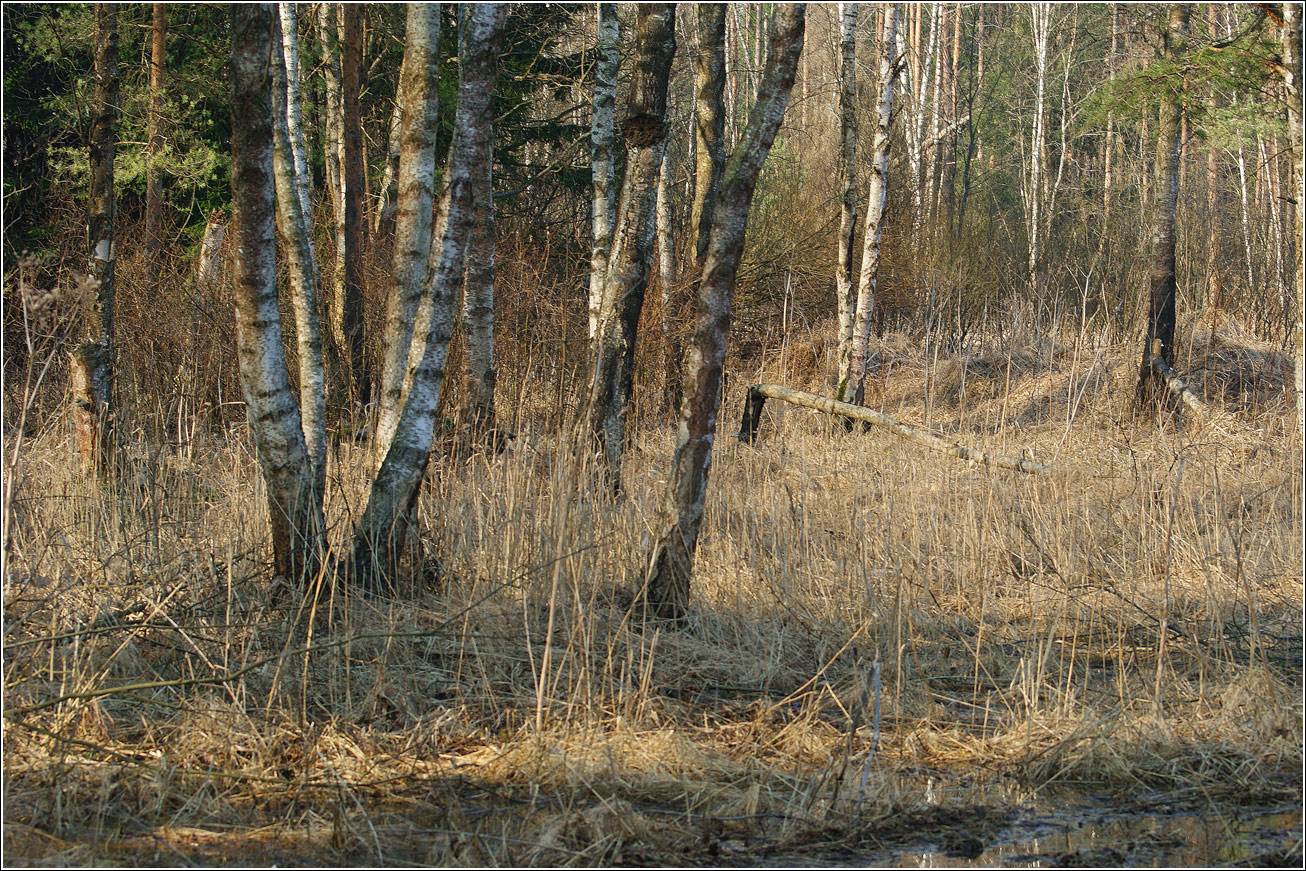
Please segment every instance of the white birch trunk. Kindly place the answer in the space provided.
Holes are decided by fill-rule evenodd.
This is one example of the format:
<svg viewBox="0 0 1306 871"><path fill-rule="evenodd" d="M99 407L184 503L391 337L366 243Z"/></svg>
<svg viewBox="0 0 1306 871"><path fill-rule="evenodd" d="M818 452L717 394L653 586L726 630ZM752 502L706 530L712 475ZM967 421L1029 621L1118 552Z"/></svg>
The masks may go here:
<svg viewBox="0 0 1306 871"><path fill-rule="evenodd" d="M1030 6L1036 73L1035 111L1031 127L1028 186L1026 194L1028 247L1027 278L1031 292L1037 292L1037 272L1041 251L1041 208L1042 199L1046 80L1050 31L1050 3L1042 2Z"/></svg>
<svg viewBox="0 0 1306 871"><path fill-rule="evenodd" d="M895 54L899 13L898 3L883 4L885 21L879 61L880 90L872 151L870 188L868 198L861 270L859 277L851 358L848 375L837 393L841 400L861 405L864 400L868 351L880 259L883 217L887 191L887 174L890 145L892 94L899 69Z"/></svg>
<svg viewBox="0 0 1306 871"><path fill-rule="evenodd" d="M300 391L300 409L302 429L309 458L312 481L319 501L325 487L326 457L326 408L321 335L318 314L317 281L311 246L308 217L303 211L294 153L289 131L289 111L292 90L298 91L289 81L284 52L274 48L272 66L273 82L273 163L278 219L284 239L295 319ZM273 18L273 30L279 33L278 20ZM284 38L277 41L284 46Z"/></svg>
<svg viewBox="0 0 1306 871"><path fill-rule="evenodd" d="M1293 223L1293 280L1297 305L1296 330L1295 386L1299 429L1299 447L1306 451L1306 326L1303 321L1306 310L1306 270L1303 258L1303 235L1306 231L1306 189L1303 178L1302 57L1302 9L1298 4L1284 3L1283 8L1282 60L1290 142L1293 193L1295 200Z"/></svg>
<svg viewBox="0 0 1306 871"><path fill-rule="evenodd" d="M294 160L294 169L301 209L310 230L309 243L313 258L313 269L316 274L316 254L311 232L312 223L311 180L307 162L307 150L303 128L301 95L302 83L297 13L295 3L279 3L283 55L287 81L287 123Z"/></svg>
<svg viewBox="0 0 1306 871"><path fill-rule="evenodd" d="M474 4L464 23L454 135L441 200L442 220L438 222L439 261L429 273L426 291L426 331L394 434L372 486L365 511L356 525L349 564L352 581L371 587L395 576L397 557L405 537L430 454L451 329L454 294L463 277L472 210L472 168L487 160L491 143L489 135L496 60L507 10L506 4Z"/></svg>
<svg viewBox="0 0 1306 871"><path fill-rule="evenodd" d="M276 283L272 101L270 97L273 20L272 4L234 4L232 8L231 63L232 101L232 172L237 350L248 421L267 488L276 572L294 584L313 573L324 544L320 504L317 500L299 414L285 366Z"/></svg>
<svg viewBox="0 0 1306 871"><path fill-rule="evenodd" d="M378 465L389 449L403 404L405 380L415 320L429 266L432 232L435 168L435 131L438 118L438 93L440 10L439 4L410 4L407 13L405 54L400 76L398 101L401 106L400 154L391 277L386 307L384 354L376 439Z"/></svg>
<svg viewBox="0 0 1306 871"><path fill-rule="evenodd" d="M619 27L615 3L598 3L598 45L594 71L595 80L591 128L591 157L593 197L593 219L591 265L589 288L589 334L592 341L597 337L604 285L612 241L613 223L616 207L616 195L614 175L615 107L617 76L620 59L618 43Z"/></svg>

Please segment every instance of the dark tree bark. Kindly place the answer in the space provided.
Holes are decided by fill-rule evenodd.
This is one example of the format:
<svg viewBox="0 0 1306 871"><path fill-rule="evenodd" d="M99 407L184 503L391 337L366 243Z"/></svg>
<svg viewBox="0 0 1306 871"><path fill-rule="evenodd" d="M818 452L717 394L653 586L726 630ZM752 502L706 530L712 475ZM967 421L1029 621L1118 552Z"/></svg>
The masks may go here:
<svg viewBox="0 0 1306 871"><path fill-rule="evenodd" d="M589 427L600 447L603 471L614 490L619 489L621 459L625 448L627 407L630 399L637 326L648 282L655 229L656 188L667 134L667 96L671 63L675 48L675 4L639 4L627 112L622 131L626 146L626 167L601 310L589 406Z"/></svg>
<svg viewBox="0 0 1306 871"><path fill-rule="evenodd" d="M234 294L236 307L237 351L247 415L267 489L275 571L292 584L314 576L324 545L320 495L315 489L296 400L286 370L277 295L273 155L274 140L272 106L273 9L271 4L233 4L231 39L232 187L235 264Z"/></svg>
<svg viewBox="0 0 1306 871"><path fill-rule="evenodd" d="M90 174L88 195L87 238L89 255L85 326L90 342L73 351L70 384L78 449L99 473L107 473L112 466L113 382L115 348L114 321L116 256L114 166L116 147L116 124L119 108L119 86L117 68L118 38L115 6L98 3L95 8L93 105L91 111L91 134L88 154Z"/></svg>
<svg viewBox="0 0 1306 871"><path fill-rule="evenodd" d="M856 161L856 91L855 76L858 5L854 3L840 3L840 54L839 93L840 139L838 166L839 171L841 205L836 286L839 331L838 344L838 384L846 384L852 357L855 301L853 280L854 272L854 247L857 217Z"/></svg>
<svg viewBox="0 0 1306 871"><path fill-rule="evenodd" d="M742 137L727 166L714 216L708 252L699 286L695 327L684 367L684 392L678 436L659 522L658 539L649 557L644 596L648 611L663 618L680 619L688 604L694 554L700 529L720 402L720 386L737 269L742 255L749 211L759 173L781 124L794 80L804 40L805 5L787 4L779 7L772 20L769 50L756 101Z"/></svg>
<svg viewBox="0 0 1306 871"><path fill-rule="evenodd" d="M164 143L162 131L162 117L164 110L163 90L166 58L167 8L165 3L154 3L150 62L148 128L148 155L146 189L146 260L157 289L162 272L160 258L163 242L163 189L160 164Z"/></svg>
<svg viewBox="0 0 1306 871"><path fill-rule="evenodd" d="M686 292L676 291L665 298L664 331L667 340L666 365L666 402L672 415L678 415L681 402L681 366L684 350L681 324L690 299L696 297L698 281L706 258L712 219L719 192L725 159L725 55L727 7L723 4L705 4L696 5L698 47L695 58L696 86L694 109L694 183L690 222L693 244L693 282Z"/></svg>
<svg viewBox="0 0 1306 871"><path fill-rule="evenodd" d="M369 587L384 584L396 575L398 560L430 454L451 331L454 294L463 278L472 217L473 167L484 165L490 152L491 108L496 64L507 4L474 4L464 25L454 132L433 242L439 246L439 262L429 271L424 301L417 315L408 368L411 374L395 430L371 489L366 509L355 528L349 569L353 582Z"/></svg>
<svg viewBox="0 0 1306 871"><path fill-rule="evenodd" d="M1179 180L1181 101L1175 96L1163 99L1156 149L1155 180L1156 188L1152 203L1150 262L1148 270L1149 298L1147 329L1136 396L1140 406L1153 405L1168 393L1154 371L1153 358L1160 357L1168 367L1174 367L1176 273L1175 269L1176 227ZM1180 57L1186 50L1190 9L1189 4L1170 4L1164 41L1164 55L1168 61Z"/></svg>
<svg viewBox="0 0 1306 871"><path fill-rule="evenodd" d="M471 221L460 315L463 332L463 402L461 417L474 433L489 433L496 427L495 406L496 371L494 365L494 319L495 235L493 189L493 118L486 117L485 146L474 150L471 167Z"/></svg>
<svg viewBox="0 0 1306 871"><path fill-rule="evenodd" d="M347 359L352 399L362 408L371 402L371 374L365 350L363 306L364 291L363 228L363 202L365 191L361 121L359 112L360 70L362 43L361 19L363 7L358 3L343 4L343 35L341 67L344 209L344 284L341 292L335 297L334 314Z"/></svg>

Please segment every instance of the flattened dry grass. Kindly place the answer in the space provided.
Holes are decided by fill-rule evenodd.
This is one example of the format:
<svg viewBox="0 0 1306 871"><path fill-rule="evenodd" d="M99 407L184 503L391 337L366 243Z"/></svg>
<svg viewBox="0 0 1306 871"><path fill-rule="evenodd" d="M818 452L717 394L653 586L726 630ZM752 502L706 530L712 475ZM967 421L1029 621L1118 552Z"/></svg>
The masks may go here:
<svg viewBox="0 0 1306 871"><path fill-rule="evenodd" d="M682 629L633 621L628 612L662 491L672 435L646 421L625 463L626 500L595 497L588 465L546 425L555 410L524 407L520 435L507 454L439 464L422 499L411 584L394 598L355 599L338 590L330 622L309 629L270 602L262 488L251 448L239 433L175 447L129 446L122 480L107 489L80 475L58 424L30 433L17 470L5 592L5 859L39 864L289 863L594 864L715 862L815 840L851 843L893 816L940 800L924 782L965 784L947 800L993 804L1003 782L1096 790L1156 790L1244 803L1300 799L1302 602L1300 456L1278 374L1235 376L1218 367L1256 365L1269 350L1220 348L1202 358L1217 407L1236 383L1251 391L1210 422L1160 422L1131 413L1134 349L1086 345L930 362L897 337L879 349L888 373L875 400L883 411L991 452L1032 455L1054 471L1036 478L969 467L877 431L848 433L840 423L772 402L756 448L718 439L689 620ZM333 460L329 514L339 537L361 509L370 457L346 443ZM874 662L881 664L879 745L871 759L875 727ZM742 378L733 385L723 421L739 419Z"/></svg>

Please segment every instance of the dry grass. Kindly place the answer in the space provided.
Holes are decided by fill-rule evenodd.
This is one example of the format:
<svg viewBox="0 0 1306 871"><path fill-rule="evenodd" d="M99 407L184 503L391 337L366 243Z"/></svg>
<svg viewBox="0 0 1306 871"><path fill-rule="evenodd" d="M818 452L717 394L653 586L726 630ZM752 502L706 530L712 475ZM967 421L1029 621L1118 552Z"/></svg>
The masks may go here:
<svg viewBox="0 0 1306 871"><path fill-rule="evenodd" d="M934 777L972 786L959 800L993 803L997 783L1200 794L1237 803L1300 798L1302 589L1300 456L1271 351L1229 343L1202 358L1207 398L1234 410L1201 430L1131 416L1134 349L1077 343L937 362L893 336L879 350L887 374L876 400L882 410L1001 454L1028 452L1055 471L1039 478L973 468L878 432L848 433L837 423L772 402L757 449L719 438L688 626L681 630L632 622L626 612L663 486L671 434L643 425L626 465L627 500L595 498L585 464L549 429L554 409L523 407L519 439L506 455L440 465L423 499L414 588L398 599L343 599L328 630L295 631L291 616L270 606L261 484L247 438L198 435L184 454L160 445L133 444L121 483L105 490L79 472L58 425L30 433L14 475L14 536L5 577L5 859L38 864L305 863L548 864L717 862L787 845L852 843L872 823L932 801L921 784ZM346 443L333 465L330 514L341 536L362 505L368 456ZM723 419L734 423L747 379L802 382L801 373L751 368L734 380ZM873 664L882 663L880 745L870 765ZM821 361L827 348L785 349L789 361ZM501 396L552 395L510 382Z"/></svg>

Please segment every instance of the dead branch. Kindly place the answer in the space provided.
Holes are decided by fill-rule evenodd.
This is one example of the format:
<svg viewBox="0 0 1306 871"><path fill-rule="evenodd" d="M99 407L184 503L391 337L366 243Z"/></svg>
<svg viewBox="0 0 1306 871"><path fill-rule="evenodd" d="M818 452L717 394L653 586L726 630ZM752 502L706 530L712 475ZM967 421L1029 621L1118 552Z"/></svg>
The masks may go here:
<svg viewBox="0 0 1306 871"><path fill-rule="evenodd" d="M772 398L800 406L860 421L887 429L903 438L971 462L1011 469L1031 474L1048 471L1047 467L1028 460L989 454L951 442L930 433L902 423L893 418L870 409L774 384L757 384L750 388L742 425L737 437L749 445L755 443L762 409L767 398Z"/></svg>

